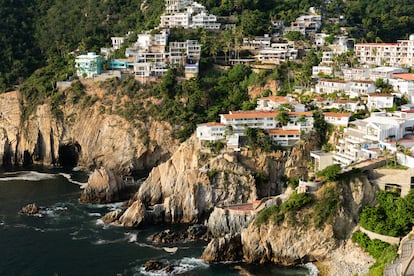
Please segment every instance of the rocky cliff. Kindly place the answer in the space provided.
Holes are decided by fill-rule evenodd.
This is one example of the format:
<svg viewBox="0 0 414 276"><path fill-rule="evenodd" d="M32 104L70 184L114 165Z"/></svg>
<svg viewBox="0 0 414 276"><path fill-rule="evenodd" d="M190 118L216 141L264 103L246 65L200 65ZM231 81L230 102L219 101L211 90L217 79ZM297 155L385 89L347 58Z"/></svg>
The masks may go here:
<svg viewBox="0 0 414 276"><path fill-rule="evenodd" d="M288 160L294 158L299 164L306 163L306 153L294 148L299 147L305 151L315 147L315 140L301 142L290 151L278 151L269 153L245 150L241 152L228 151L217 154L212 153L209 148L205 148L197 138L193 136L181 145L168 161L154 168L133 199L144 204L147 210L144 220L140 220L141 223L146 221L157 222L176 222L193 223L201 221L209 215L215 206L224 206L243 203L252 203L255 199L280 193L284 188L282 178L286 170L285 166ZM119 223L124 224L127 217L123 216ZM247 218L240 218L241 221L248 221ZM301 174L307 172L302 169ZM293 157L292 154L299 154ZM134 217L133 213L127 210Z"/></svg>
<svg viewBox="0 0 414 276"><path fill-rule="evenodd" d="M351 275L366 270L369 266L372 259L368 257L359 249L346 241L350 236L358 221L359 212L363 206L375 200L375 188L369 182L365 176L358 176L348 180L337 183L325 184L313 197L315 198L313 203L304 207L300 210L286 213L283 221L276 222L271 218L265 223L251 222L248 227L242 230L239 239L226 236L213 239L204 252L202 257L209 261L227 261L224 257L230 255L222 252L226 247L237 248L239 240L243 253L243 260L250 263L262 263L271 262L288 266L310 261L317 261L326 265L334 263L342 267L335 270L345 272L341 275ZM347 256L347 259L335 260L333 256L338 256L338 252ZM328 275L334 275L330 271Z"/></svg>
<svg viewBox="0 0 414 276"><path fill-rule="evenodd" d="M74 166L78 165L88 168L104 165L108 168L118 173L127 173L133 170L147 170L168 159L179 143L172 138L172 129L170 125L164 122L153 121L150 117L139 123L146 128L138 128L122 117L108 112L103 112L103 101L100 97L96 87L90 87L88 93L97 99L94 103L87 107L76 104L67 103L59 108L63 111L62 117L54 115L49 104L38 105L26 121L22 121L24 104L20 95L17 91L0 94L0 156L3 164L13 164L34 163L46 165L61 163Z"/></svg>

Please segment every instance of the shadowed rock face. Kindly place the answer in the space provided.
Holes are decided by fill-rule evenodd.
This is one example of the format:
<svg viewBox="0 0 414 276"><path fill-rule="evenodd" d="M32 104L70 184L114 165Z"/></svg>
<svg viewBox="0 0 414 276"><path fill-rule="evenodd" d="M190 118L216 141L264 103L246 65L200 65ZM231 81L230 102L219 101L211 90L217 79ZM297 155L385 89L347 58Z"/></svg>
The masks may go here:
<svg viewBox="0 0 414 276"><path fill-rule="evenodd" d="M59 147L58 155L59 154L58 162L61 166L68 167L76 167L78 164L80 154L81 150L81 147L78 142L69 142L71 143L64 144L60 146Z"/></svg>

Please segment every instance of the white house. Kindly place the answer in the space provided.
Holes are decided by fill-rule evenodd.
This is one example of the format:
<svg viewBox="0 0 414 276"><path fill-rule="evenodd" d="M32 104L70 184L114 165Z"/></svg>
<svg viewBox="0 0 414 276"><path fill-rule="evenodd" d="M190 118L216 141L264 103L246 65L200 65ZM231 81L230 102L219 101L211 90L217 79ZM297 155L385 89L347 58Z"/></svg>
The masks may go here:
<svg viewBox="0 0 414 276"><path fill-rule="evenodd" d="M275 129L269 130L267 131L270 137L281 146L291 146L301 139L300 138L301 133L299 129L285 129L281 128L283 129Z"/></svg>
<svg viewBox="0 0 414 276"><path fill-rule="evenodd" d="M227 126L221 123L213 122L208 122L210 123L201 124L197 125L196 134L197 138L201 140L202 141L208 141L213 142L221 140L225 138L225 134L227 127Z"/></svg>
<svg viewBox="0 0 414 276"><path fill-rule="evenodd" d="M256 110L264 110L262 111L277 110L281 104L290 104L294 107L294 111L304 112L305 110L305 105L301 104L294 100L290 97L278 96L267 96L269 97L264 97L257 99L257 105Z"/></svg>
<svg viewBox="0 0 414 276"><path fill-rule="evenodd" d="M332 75L333 73L333 68L330 66L324 66L321 65L317 66L313 66L312 69L312 77L317 78L321 76L319 75Z"/></svg>
<svg viewBox="0 0 414 276"><path fill-rule="evenodd" d="M297 59L298 51L299 50L295 49L294 44L290 42L286 43L273 43L272 42L271 47L267 47L261 48L257 51L257 55L255 56L256 60L266 64L278 64L285 61Z"/></svg>
<svg viewBox="0 0 414 276"><path fill-rule="evenodd" d="M257 36L253 38L245 37L243 40L242 44L243 48L248 49L257 49L262 48L271 47L271 37L267 34L263 35L265 36Z"/></svg>
<svg viewBox="0 0 414 276"><path fill-rule="evenodd" d="M324 108L332 108L354 112L361 110L365 108L363 105L361 105L359 101L355 100L344 100L340 99L338 100L334 100L331 105L330 105Z"/></svg>
<svg viewBox="0 0 414 276"><path fill-rule="evenodd" d="M317 84L315 86L315 92L321 94L328 94L341 91L348 91L349 87L350 87L350 83L347 82L342 80L324 79L319 79Z"/></svg>
<svg viewBox="0 0 414 276"><path fill-rule="evenodd" d="M371 109L378 109L389 108L393 107L394 101L394 96L391 94L386 94L374 93L370 93L372 94L368 94L367 105L368 108Z"/></svg>
<svg viewBox="0 0 414 276"><path fill-rule="evenodd" d="M393 74L403 73L407 73L408 71L409 70L397 67L375 67L377 68L372 68L369 73L369 76L370 80L375 81L378 79L382 79L386 82L391 78Z"/></svg>
<svg viewBox="0 0 414 276"><path fill-rule="evenodd" d="M396 74L392 74L392 77L388 80L389 84L393 86L393 88L394 92L395 92L401 96L405 94L406 95L408 96L408 99L410 103L414 103L414 74L408 73L400 73Z"/></svg>
<svg viewBox="0 0 414 276"><path fill-rule="evenodd" d="M376 91L376 87L373 81L367 80L353 80L349 88L349 97L352 98L357 98L363 95L367 95L368 94L373 93Z"/></svg>
<svg viewBox="0 0 414 276"><path fill-rule="evenodd" d="M326 122L336 126L348 126L349 120L351 116L351 113L347 113L329 112L324 112L324 118Z"/></svg>
<svg viewBox="0 0 414 276"><path fill-rule="evenodd" d="M89 78L93 77L102 73L102 61L101 57L94 52L90 52L85 55L80 55L75 58L75 64L76 72L77 76L83 78L81 77Z"/></svg>
<svg viewBox="0 0 414 276"><path fill-rule="evenodd" d="M342 72L343 74L344 80L348 81L357 80L369 80L370 70L369 68L342 68Z"/></svg>
<svg viewBox="0 0 414 276"><path fill-rule="evenodd" d="M310 15L303 15L298 17L295 21L291 22L291 26L286 28L285 27L284 33L292 31L296 31L300 32L304 35L308 35L311 33L316 33L320 28L322 24L322 20L321 15L316 14L312 14Z"/></svg>

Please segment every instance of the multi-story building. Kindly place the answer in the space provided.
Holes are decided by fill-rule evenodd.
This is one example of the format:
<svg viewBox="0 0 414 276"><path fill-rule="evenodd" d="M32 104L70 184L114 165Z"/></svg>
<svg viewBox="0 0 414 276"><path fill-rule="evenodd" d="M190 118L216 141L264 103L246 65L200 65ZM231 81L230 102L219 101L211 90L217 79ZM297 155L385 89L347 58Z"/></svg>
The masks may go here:
<svg viewBox="0 0 414 276"><path fill-rule="evenodd" d="M166 53L151 53L141 52L136 55L134 65L134 71L136 77L159 77L165 74L168 70L167 55Z"/></svg>
<svg viewBox="0 0 414 276"><path fill-rule="evenodd" d="M308 35L312 33L316 33L320 28L322 24L322 22L321 15L316 14L312 14L310 15L303 15L298 17L295 21L291 22L291 26L286 28L285 27L284 33L292 31L297 31L303 34L304 35Z"/></svg>
<svg viewBox="0 0 414 276"><path fill-rule="evenodd" d="M381 150L384 150L389 141L396 141L402 139L407 134L411 134L411 130L414 123L414 113L410 112L399 112L388 113L384 112L373 112L370 117L362 120L352 121L352 127L345 128L344 138L339 140L333 159L338 163L345 165L349 165L358 161L368 159L375 158L379 156Z"/></svg>
<svg viewBox="0 0 414 276"><path fill-rule="evenodd" d="M285 43L271 43L271 47L267 47L259 49L255 58L259 61L265 64L278 64L284 61L297 59L298 51L294 46L294 43L290 42Z"/></svg>
<svg viewBox="0 0 414 276"><path fill-rule="evenodd" d="M380 109L389 108L393 107L394 101L394 96L391 94L386 94L374 93L370 93L372 94L368 94L367 105L368 109Z"/></svg>
<svg viewBox="0 0 414 276"><path fill-rule="evenodd" d="M350 86L350 83L342 80L324 79L319 79L317 84L315 86L315 92L321 94L328 94L336 92L344 91L348 91Z"/></svg>
<svg viewBox="0 0 414 276"><path fill-rule="evenodd" d="M243 48L248 49L257 49L262 48L271 47L272 41L271 43L272 38L267 34L263 35L265 36L257 36L253 38L251 38L247 37L243 38L243 42L242 44Z"/></svg>
<svg viewBox="0 0 414 276"><path fill-rule="evenodd" d="M379 66L388 65L386 66L408 67L412 67L414 64L414 35L410 35L409 40L398 40L397 43L361 43L355 44L355 55L359 60L361 64L375 65Z"/></svg>
<svg viewBox="0 0 414 276"><path fill-rule="evenodd" d="M338 100L334 100L331 105L326 107L327 108L332 108L354 112L361 110L365 108L363 105L361 105L359 101L355 100L345 100L342 99Z"/></svg>
<svg viewBox="0 0 414 276"><path fill-rule="evenodd" d="M221 25L221 24L217 22L217 18L216 16L211 14L207 14L206 12L202 12L193 16L192 17L192 23L191 27L194 28L203 28L211 30L219 30Z"/></svg>
<svg viewBox="0 0 414 276"><path fill-rule="evenodd" d="M367 95L376 91L376 87L373 81L365 80L354 80L350 82L351 84L349 88L349 97L352 98L357 98L361 96Z"/></svg>
<svg viewBox="0 0 414 276"><path fill-rule="evenodd" d="M197 125L196 135L198 139L199 139L203 141L208 141L213 142L221 140L225 138L225 134L227 127L225 124L214 122L208 122L210 123L201 124Z"/></svg>
<svg viewBox="0 0 414 276"><path fill-rule="evenodd" d="M414 103L414 74L408 73L400 73L398 74L393 74L391 78L388 81L389 84L393 86L393 91L401 97L405 95L407 96L410 103Z"/></svg>
<svg viewBox="0 0 414 276"><path fill-rule="evenodd" d="M102 61L101 57L94 52L90 52L85 55L80 55L76 57L75 62L76 73L78 77L84 78L93 77L102 73Z"/></svg>
<svg viewBox="0 0 414 276"><path fill-rule="evenodd" d="M349 120L351 116L351 113L347 113L329 112L325 112L323 113L324 115L325 121L333 125L338 126L348 126Z"/></svg>

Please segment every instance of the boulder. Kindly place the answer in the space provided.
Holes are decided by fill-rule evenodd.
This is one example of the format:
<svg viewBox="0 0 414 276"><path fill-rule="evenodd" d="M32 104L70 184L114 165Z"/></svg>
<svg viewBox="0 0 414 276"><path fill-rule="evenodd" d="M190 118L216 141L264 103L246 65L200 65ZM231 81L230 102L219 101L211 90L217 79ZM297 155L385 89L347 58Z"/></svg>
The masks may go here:
<svg viewBox="0 0 414 276"><path fill-rule="evenodd" d="M137 200L127 209L119 219L119 220L121 224L127 227L136 227L142 224L146 219L146 209L144 205L141 201Z"/></svg>
<svg viewBox="0 0 414 276"><path fill-rule="evenodd" d="M202 254L201 258L208 262L239 261L243 259L243 249L241 241L241 237L240 234L234 235L230 235L228 234L223 237L217 238L212 239Z"/></svg>
<svg viewBox="0 0 414 276"><path fill-rule="evenodd" d="M39 207L34 203L30 203L32 204L27 204L27 205L22 207L19 212L21 214L31 215L35 215L39 214Z"/></svg>
<svg viewBox="0 0 414 276"><path fill-rule="evenodd" d="M101 169L96 169L90 176L87 183L84 188L80 198L80 201L84 203L90 203L97 204L108 203L118 201L123 199L123 193L125 190L125 185L123 181L120 177L116 175L110 170L104 167L99 168Z"/></svg>
<svg viewBox="0 0 414 276"><path fill-rule="evenodd" d="M154 260L148 260L144 265L144 267L145 271L149 272L150 271L160 271L162 270L164 272L169 273L173 272L174 268L174 265L172 264L164 263L160 261Z"/></svg>
<svg viewBox="0 0 414 276"><path fill-rule="evenodd" d="M123 212L121 209L117 209L108 213L103 217L101 219L105 224L116 223L117 223Z"/></svg>

